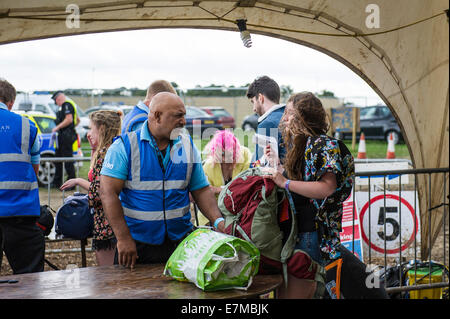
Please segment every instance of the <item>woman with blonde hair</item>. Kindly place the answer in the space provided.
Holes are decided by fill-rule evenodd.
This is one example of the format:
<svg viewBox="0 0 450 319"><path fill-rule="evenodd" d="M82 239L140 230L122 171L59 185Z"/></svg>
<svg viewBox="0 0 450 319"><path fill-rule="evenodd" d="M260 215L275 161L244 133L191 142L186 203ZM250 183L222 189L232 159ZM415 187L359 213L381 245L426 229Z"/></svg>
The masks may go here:
<svg viewBox="0 0 450 319"><path fill-rule="evenodd" d="M70 179L63 184L60 189L63 190L72 188L78 185L88 192L89 204L94 210L94 229L93 234L92 247L96 254L97 265L113 265L115 251L116 241L113 231L104 214L102 204L99 196L100 180L100 173L106 153L114 138L120 135L121 129L121 117L122 113L119 111L100 110L90 114L90 130L87 135L92 151L90 167L88 175L88 180L81 178Z"/></svg>
<svg viewBox="0 0 450 319"><path fill-rule="evenodd" d="M315 263L323 266L340 257L339 249L343 203L351 193L354 173L354 163L352 155L346 146L340 141L326 135L329 128L329 123L326 112L318 98L308 91L292 95L288 100L284 114L280 123L280 128L287 152L282 166L268 145L265 150L265 154L279 165L278 169L268 176L280 187L285 188L292 196L296 212L298 228L298 235L296 249L305 251ZM289 277L288 289L279 296L296 298L311 297L315 289L305 289L312 282L302 282L301 279Z"/></svg>

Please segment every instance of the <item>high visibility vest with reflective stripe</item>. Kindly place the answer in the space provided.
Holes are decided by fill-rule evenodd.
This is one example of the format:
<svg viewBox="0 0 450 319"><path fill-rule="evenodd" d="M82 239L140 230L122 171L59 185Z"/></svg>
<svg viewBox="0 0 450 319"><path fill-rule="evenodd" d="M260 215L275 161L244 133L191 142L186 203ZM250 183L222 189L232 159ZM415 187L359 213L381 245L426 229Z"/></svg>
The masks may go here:
<svg viewBox="0 0 450 319"><path fill-rule="evenodd" d="M67 102L72 105L74 109L73 122L74 126L78 125L77 124L77 107L76 103L72 100L68 98L66 98L65 102Z"/></svg>
<svg viewBox="0 0 450 319"><path fill-rule="evenodd" d="M136 106L125 116L125 117L122 124L122 135L124 135L129 132L131 132L131 128L136 124L142 122L144 122L148 117L148 113L141 109Z"/></svg>
<svg viewBox="0 0 450 319"><path fill-rule="evenodd" d="M182 142L174 143L170 153L171 158L166 167L165 172L161 169L156 152L147 140L140 140L141 130L121 135L130 161L128 177L120 195L120 199L123 207L124 215L132 236L135 240L150 244L158 245L163 243L166 235L172 240L179 240L192 228L188 187L192 171L193 164L186 161L186 153ZM188 139L186 144L191 145L192 140Z"/></svg>
<svg viewBox="0 0 450 319"><path fill-rule="evenodd" d="M0 209L0 217L29 216L40 216L40 207L37 178L31 163L31 147L37 137L37 128L26 118L3 109L0 109Z"/></svg>

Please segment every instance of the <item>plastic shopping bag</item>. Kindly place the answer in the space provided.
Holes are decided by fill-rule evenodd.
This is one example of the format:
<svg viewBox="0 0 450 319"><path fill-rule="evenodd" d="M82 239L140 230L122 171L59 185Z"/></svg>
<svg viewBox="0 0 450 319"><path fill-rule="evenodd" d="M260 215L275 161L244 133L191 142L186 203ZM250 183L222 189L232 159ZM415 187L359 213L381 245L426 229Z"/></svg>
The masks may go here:
<svg viewBox="0 0 450 319"><path fill-rule="evenodd" d="M182 241L171 256L167 262L164 270L164 274L180 281L188 281L193 283L202 290L207 291L226 289L247 289L251 284L253 276L257 273L259 266L260 254L258 249L252 244L236 237L206 229L197 229Z"/></svg>

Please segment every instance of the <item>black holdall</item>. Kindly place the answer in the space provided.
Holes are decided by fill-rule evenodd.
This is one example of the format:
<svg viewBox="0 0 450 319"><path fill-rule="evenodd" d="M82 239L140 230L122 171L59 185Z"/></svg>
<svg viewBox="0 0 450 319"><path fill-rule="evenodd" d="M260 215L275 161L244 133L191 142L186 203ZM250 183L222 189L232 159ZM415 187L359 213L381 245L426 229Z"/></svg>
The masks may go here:
<svg viewBox="0 0 450 319"><path fill-rule="evenodd" d="M331 262L325 267L326 271L326 288L331 299L389 299L383 283L378 279L375 271L370 269L366 264L361 261L350 251L342 245L338 245L338 250L341 254L341 257Z"/></svg>
<svg viewBox="0 0 450 319"><path fill-rule="evenodd" d="M54 217L53 213L55 213L52 208L47 205L41 205L40 208L40 215L36 222L36 225L42 230L45 237L49 236L49 235L54 224Z"/></svg>

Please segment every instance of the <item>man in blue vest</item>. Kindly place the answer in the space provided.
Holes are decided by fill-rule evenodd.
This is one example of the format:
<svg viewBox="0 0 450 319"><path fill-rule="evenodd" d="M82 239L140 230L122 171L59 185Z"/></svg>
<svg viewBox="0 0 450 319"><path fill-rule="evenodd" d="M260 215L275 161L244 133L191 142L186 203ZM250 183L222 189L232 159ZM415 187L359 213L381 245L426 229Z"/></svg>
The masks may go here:
<svg viewBox="0 0 450 319"><path fill-rule="evenodd" d="M124 117L122 125L122 136L128 132L135 131L141 128L143 124L148 118L149 108L150 103L154 95L161 92L168 92L176 94L176 91L173 87L168 81L162 80L156 80L151 84L147 90L146 96L144 101L139 101L135 107Z"/></svg>
<svg viewBox="0 0 450 319"><path fill-rule="evenodd" d="M16 92L15 88L7 80L0 79L0 208L0 265L4 251L14 274L44 271L44 258L45 244L43 232L35 223L40 214L40 206L38 185L36 176L39 168L40 154L40 144L37 135L37 129L30 120L10 111L14 103Z"/></svg>
<svg viewBox="0 0 450 319"><path fill-rule="evenodd" d="M282 145L283 141L279 127L280 120L284 113L285 108L285 104L280 104L280 89L278 84L274 80L267 76L262 76L255 79L250 85L247 91L247 96L250 100L253 106L253 111L259 115L258 121L257 134L269 137L270 135L278 142L278 152L280 160L283 160L285 155L285 149ZM258 162L264 154L264 143L255 146L255 157L252 162Z"/></svg>
<svg viewBox="0 0 450 319"><path fill-rule="evenodd" d="M200 154L189 135L179 134L186 123L185 118L186 111L183 102L175 93L162 92L155 95L151 101L148 119L138 131L128 133L115 140L107 152L101 173L100 186L100 195L105 214L117 238L116 263L134 268L135 263L165 263L182 239L192 231L189 191L203 213L219 231L224 232L224 223L214 195L210 188L202 167Z"/></svg>

